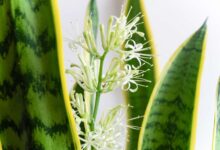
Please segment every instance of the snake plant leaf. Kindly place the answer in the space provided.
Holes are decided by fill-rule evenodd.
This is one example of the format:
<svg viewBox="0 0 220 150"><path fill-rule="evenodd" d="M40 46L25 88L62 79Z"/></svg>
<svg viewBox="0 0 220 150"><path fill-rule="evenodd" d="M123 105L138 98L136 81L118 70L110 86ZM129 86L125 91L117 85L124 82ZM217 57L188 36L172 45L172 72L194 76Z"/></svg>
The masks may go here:
<svg viewBox="0 0 220 150"><path fill-rule="evenodd" d="M217 91L217 95L216 108L214 122L214 126L213 141L213 145L212 149L215 150L216 150L220 149L220 79L219 79Z"/></svg>
<svg viewBox="0 0 220 150"><path fill-rule="evenodd" d="M80 149L80 145L73 118L65 84L61 39L61 35L58 15L57 2L53 0L12 0L8 1L1 1L0 6L0 18L1 22L0 39L0 89L0 136L3 149L36 149L55 150Z"/></svg>
<svg viewBox="0 0 220 150"><path fill-rule="evenodd" d="M163 72L160 79L156 85L154 89L147 108L144 119L140 134L138 146L138 150L143 150L150 149L155 150L176 149L189 150L194 150L196 125L198 109L199 93L201 75L205 49L206 21L200 28L179 47L171 58Z"/></svg>
<svg viewBox="0 0 220 150"><path fill-rule="evenodd" d="M150 64L146 64L140 69L145 70L150 69L150 71L149 71L144 74L144 78L151 81L147 88L143 87L139 87L137 92L134 93L130 92L126 92L125 95L126 100L128 104L132 106L132 108L128 110L128 119L134 118L139 116L143 116L145 111L148 104L149 99L153 89L156 82L158 72L157 63L156 57L152 57L153 58L145 60ZM138 30L144 33L145 35L145 40L143 37L137 36L133 36L132 39L138 43L146 43L147 41L146 47L152 48L145 52L146 54L150 54L153 56L155 56L155 49L152 36L150 27L146 11L144 7L144 0L128 0L126 6L127 13L129 13L128 20L129 21L139 13L142 13L143 17L141 18L140 25L138 25ZM128 135L127 150L132 150L137 149L137 146L139 134L140 130L128 129ZM141 118L128 121L128 125L134 126L141 127L142 121L143 121L143 117L141 117ZM130 61L129 64L134 64L137 62L133 61Z"/></svg>

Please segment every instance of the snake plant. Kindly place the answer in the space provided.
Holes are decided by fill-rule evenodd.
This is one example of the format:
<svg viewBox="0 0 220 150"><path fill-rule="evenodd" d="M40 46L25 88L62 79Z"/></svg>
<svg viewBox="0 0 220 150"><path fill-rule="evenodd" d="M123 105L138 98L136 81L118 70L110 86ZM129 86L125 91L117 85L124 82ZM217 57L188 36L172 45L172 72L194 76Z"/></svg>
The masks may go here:
<svg viewBox="0 0 220 150"><path fill-rule="evenodd" d="M157 62L153 40L146 13L143 0L128 0L119 17L110 17L106 28L98 22L98 12L96 0L90 0L87 11L83 33L76 41L70 41L70 48L83 48L83 53L78 53L79 64L73 64L66 72L72 75L78 85L68 94L66 83L62 44L62 38L59 14L56 0L0 0L0 20L1 24L0 35L0 150L26 149L41 150L76 150L85 149L120 150L124 147L120 140L125 136L124 131L128 130L127 150L165 149L194 149L197 112L198 106L200 81L205 50L206 22L178 48L165 67L160 79L158 79ZM130 106L119 105L106 112L101 118L97 118L101 96L105 93L110 92L120 86L125 92L126 101ZM104 65L107 55L112 52L116 54L111 60L110 65L105 73ZM126 115L128 109L128 124L122 124ZM101 51L97 42L100 37Z"/></svg>

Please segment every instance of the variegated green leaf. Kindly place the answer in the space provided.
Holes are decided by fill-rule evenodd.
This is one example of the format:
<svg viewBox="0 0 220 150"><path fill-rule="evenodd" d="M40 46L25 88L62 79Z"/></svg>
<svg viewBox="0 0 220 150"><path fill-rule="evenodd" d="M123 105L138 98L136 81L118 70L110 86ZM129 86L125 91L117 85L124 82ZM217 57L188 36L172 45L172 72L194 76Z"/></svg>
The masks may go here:
<svg viewBox="0 0 220 150"><path fill-rule="evenodd" d="M42 149L49 150L80 149L79 139L76 133L74 122L68 98L68 94L66 94L64 72L62 56L62 49L61 40L57 16L57 6L55 1L51 0L12 0L8 1L1 1L0 6L0 20L1 24L0 37L0 93L0 136L3 149Z"/></svg>
<svg viewBox="0 0 220 150"><path fill-rule="evenodd" d="M206 25L206 21L198 31L197 31L179 47L175 53L166 66L160 79L154 89L147 108L146 111L139 139L138 150L175 150L179 149L186 150L194 150L197 113L198 113L199 90L201 74L202 70L203 59L205 51L205 43Z"/></svg>
<svg viewBox="0 0 220 150"><path fill-rule="evenodd" d="M157 67L157 62L156 57L153 57L149 59L144 60L150 64L146 64L140 69L145 70L150 69L150 71L149 71L144 74L144 78L151 81L148 86L147 88L143 87L139 87L137 92L131 93L133 92L126 92L125 94L127 103L131 105L133 107L128 110L128 119L134 118L140 116L142 116L138 119L135 119L127 122L129 125L134 126L141 127L142 122L144 113L148 104L148 102L154 86L156 82L158 68ZM132 38L136 43L140 43L145 44L143 43L149 42L144 46L152 48L147 51L145 51L145 54L150 54L153 56L155 56L155 49L148 20L146 12L144 5L144 0L128 0L126 5L127 13L130 11L128 18L129 21L139 13L142 13L143 17L141 18L140 23L138 26L138 31L142 32L145 34L144 38L137 35L134 35ZM128 137L127 148L128 150L132 150L137 149L137 146L139 134L140 130L129 129L128 132ZM133 64L138 63L134 61L130 61L129 64Z"/></svg>

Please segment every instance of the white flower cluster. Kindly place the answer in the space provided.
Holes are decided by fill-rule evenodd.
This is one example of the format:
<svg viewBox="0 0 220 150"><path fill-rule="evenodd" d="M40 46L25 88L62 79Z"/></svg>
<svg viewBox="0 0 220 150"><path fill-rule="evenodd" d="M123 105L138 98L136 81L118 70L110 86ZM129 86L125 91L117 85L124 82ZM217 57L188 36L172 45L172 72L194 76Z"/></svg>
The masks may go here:
<svg viewBox="0 0 220 150"><path fill-rule="evenodd" d="M99 150L122 150L123 146L121 142L119 142L125 134L127 128L138 129L138 127L126 125L123 124L123 118L125 118L124 112L126 107L120 105L112 109L97 122L96 121L96 117L101 93L109 92L118 87L121 87L124 91L136 92L139 86L146 87L150 81L144 78L144 74L150 69L142 70L144 64L149 64L148 61L152 57L145 52L150 49L145 45L147 44L137 43L132 38L135 34L141 37L144 37L144 33L138 31L137 27L142 16L139 14L128 22L124 10L121 13L119 18L111 16L108 22L107 32L104 28L104 25L100 24L100 34L102 47L103 51L99 51L94 35L92 25L92 20L89 19L84 32L76 41L70 41L69 46L74 49L84 49L84 53L78 54L80 64L72 64L72 68L66 71L72 75L78 85L84 89L84 94L88 94L90 98L86 97L79 93L71 92L71 103L73 108L73 112L77 127L78 134L82 143L82 149L88 150L92 149ZM113 52L117 54L110 62L110 64L105 73L103 72L104 60L109 52ZM131 65L127 62L135 59L137 63ZM132 119L137 119L141 117L137 117Z"/></svg>
<svg viewBox="0 0 220 150"><path fill-rule="evenodd" d="M125 116L125 113L126 107L121 105L117 106L110 110L109 111L106 115L103 115L99 122L95 124L95 128L94 130L90 130L88 126L89 115L86 110L86 105L81 94L78 94L73 91L71 94L72 99L73 113L76 121L78 134L80 135L80 139L83 143L82 145L82 149L89 149L92 147L96 149L97 150L123 150L123 143L119 142L117 142L122 140L125 134L127 126L123 124L123 120ZM79 126L83 124L84 126L86 131L83 131L81 127Z"/></svg>
<svg viewBox="0 0 220 150"><path fill-rule="evenodd" d="M70 43L71 48L82 48L88 53L90 57L82 54L78 56L80 61L80 65L72 65L73 68L67 71L69 73L73 76L75 80L84 90L94 94L98 90L103 93L111 91L115 88L120 87L124 90L133 92L137 91L139 86L147 87L149 80L143 78L144 73L149 70L141 70L141 67L145 64L149 64L147 59L151 59L151 56L145 52L150 49L144 45L146 44L138 43L131 39L134 34L144 37L144 33L138 31L137 27L142 16L139 14L128 22L124 11L122 11L119 18L111 16L108 22L107 32L105 34L104 25L100 24L100 34L103 52L98 51L98 47L95 41L92 26L92 20L89 18L87 27L80 38L76 41ZM102 71L100 89L98 88L99 84L98 82L99 80L98 76L99 72L98 68L102 67L101 61L102 62L109 51L112 51L118 54L118 56L113 58L110 64L109 68L105 74ZM125 64L129 61L134 59L137 60L138 64L137 66Z"/></svg>
<svg viewBox="0 0 220 150"><path fill-rule="evenodd" d="M125 117L124 112L124 107L120 105L112 109L104 116L99 120L99 122L95 124L95 130L90 132L87 136L87 139L84 139L84 143L85 142L82 146L84 148L90 147L90 146L95 148L97 150L123 150L123 142L117 142L122 140L124 135L125 135L126 130L126 126L123 123L123 118Z"/></svg>

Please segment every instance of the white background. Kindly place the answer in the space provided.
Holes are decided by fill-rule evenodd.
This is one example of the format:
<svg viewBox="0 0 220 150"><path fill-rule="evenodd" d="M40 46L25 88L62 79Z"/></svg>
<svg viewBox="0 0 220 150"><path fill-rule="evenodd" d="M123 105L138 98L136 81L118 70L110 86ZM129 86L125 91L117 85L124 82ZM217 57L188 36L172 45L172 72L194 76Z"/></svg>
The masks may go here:
<svg viewBox="0 0 220 150"><path fill-rule="evenodd" d="M208 40L204 67L202 79L199 109L197 135L196 146L196 150L211 150L213 125L214 103L216 96L216 88L218 77L220 74L220 0L183 0L185 1L177 0L145 0L148 15L157 51L160 69L160 72L177 47L197 29L198 29L205 19L208 17ZM63 31L63 37L74 39L83 29L83 23L88 0L58 0L60 9L61 20ZM98 4L100 18L100 22L105 23L110 15L118 15L124 0L97 0ZM100 111L104 110L113 106L117 103L123 103L123 98L120 90L115 90L117 91L105 95L102 97L100 106L101 110ZM65 60L66 69L68 68L71 62L75 61L74 55L68 47L66 42L64 42ZM68 83L70 89L73 81L68 75Z"/></svg>

